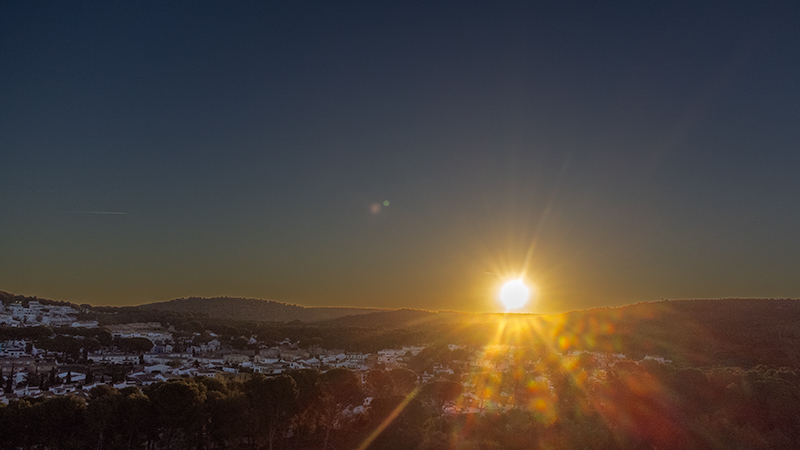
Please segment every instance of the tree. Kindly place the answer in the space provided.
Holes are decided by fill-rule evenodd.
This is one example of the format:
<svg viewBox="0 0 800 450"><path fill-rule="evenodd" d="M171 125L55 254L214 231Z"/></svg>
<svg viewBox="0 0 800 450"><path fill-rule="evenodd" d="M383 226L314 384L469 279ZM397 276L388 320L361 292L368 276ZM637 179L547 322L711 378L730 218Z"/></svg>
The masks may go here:
<svg viewBox="0 0 800 450"><path fill-rule="evenodd" d="M100 350L102 348L102 344L100 342L97 338L88 338L83 340L83 348L86 354Z"/></svg>
<svg viewBox="0 0 800 450"><path fill-rule="evenodd" d="M367 373L367 387L371 395L376 398L396 396L404 396L409 394L416 388L417 376L413 371L406 369L394 369L390 371L378 370L372 370Z"/></svg>
<svg viewBox="0 0 800 450"><path fill-rule="evenodd" d="M118 395L117 389L107 385L100 385L93 388L89 391L89 403L87 409L87 418L90 425L90 431L97 436L97 441L96 450L103 450L105 444L106 438L113 435L115 430L116 421L119 420L116 399Z"/></svg>
<svg viewBox="0 0 800 450"><path fill-rule="evenodd" d="M119 423L120 425L117 429L117 438L126 449L141 448L142 441L146 439L148 432L157 428L156 419L152 413L150 400L136 387L126 387L119 391L118 409L119 415L122 419Z"/></svg>
<svg viewBox="0 0 800 450"><path fill-rule="evenodd" d="M157 425L150 409L149 399L145 396L135 387L128 387L118 390L108 385L100 385L91 389L89 393L89 401L86 413L88 428L96 442L93 447L99 450L106 448L141 448L145 437L145 430L156 429Z"/></svg>
<svg viewBox="0 0 800 450"><path fill-rule="evenodd" d="M34 406L29 399L23 399L10 402L7 407L3 408L2 426L0 429L3 433L2 445L6 448L12 449L23 448L31 448L36 442L40 434L35 428L40 423L34 410Z"/></svg>
<svg viewBox="0 0 800 450"><path fill-rule="evenodd" d="M252 419L252 415L249 410L249 402L246 396L237 390L209 390L206 394L206 400L203 405L204 415L208 420L207 435L217 448L235 448L234 443L245 436L250 435L254 432Z"/></svg>
<svg viewBox="0 0 800 450"><path fill-rule="evenodd" d="M416 398L412 398L405 396L390 396L392 397L374 398L370 403L367 420L369 428L375 430L384 430L374 436L374 440L368 448L393 449L418 448L419 441L425 436L424 424L429 417L424 405Z"/></svg>
<svg viewBox="0 0 800 450"><path fill-rule="evenodd" d="M232 339L231 343L231 347L238 350L242 350L246 349L247 345L248 345L249 341L248 339L242 336Z"/></svg>
<svg viewBox="0 0 800 450"><path fill-rule="evenodd" d="M42 338L36 342L36 347L61 354L65 358L80 359L82 346L83 348L84 339L79 339L71 336L63 335L57 335L51 338Z"/></svg>
<svg viewBox="0 0 800 450"><path fill-rule="evenodd" d="M7 379L6 380L6 384L4 388L4 392L5 394L9 394L13 392L14 386L14 366L12 365L11 371Z"/></svg>
<svg viewBox="0 0 800 450"><path fill-rule="evenodd" d="M411 370L399 368L390 371L389 374L393 384L393 391L394 395L400 395L404 396L409 394L417 388L418 375Z"/></svg>
<svg viewBox="0 0 800 450"><path fill-rule="evenodd" d="M120 338L115 341L116 345L120 348L127 352L135 353L139 354L144 353L150 351L153 347L153 343L149 339L141 337L135 337L131 338Z"/></svg>
<svg viewBox="0 0 800 450"><path fill-rule="evenodd" d="M40 432L40 438L45 444L45 448L52 448L56 449L80 447L79 443L83 440L82 435L85 429L85 418L86 404L82 398L75 396L56 396L35 405L34 409L38 411Z"/></svg>
<svg viewBox="0 0 800 450"><path fill-rule="evenodd" d="M300 434L309 434L314 432L321 419L321 410L319 406L322 398L322 391L320 385L321 373L315 369L299 369L287 373L295 381L298 391L298 412L294 419L294 431Z"/></svg>
<svg viewBox="0 0 800 450"><path fill-rule="evenodd" d="M165 447L169 449L173 441L182 438L187 438L198 421L200 410L200 406L203 402L205 397L205 387L196 383L180 380L156 384L149 386L145 393L149 398L155 411L158 422L164 430Z"/></svg>
<svg viewBox="0 0 800 450"><path fill-rule="evenodd" d="M290 424L290 420L297 409L299 392L295 381L289 375L282 375L268 378L256 373L245 385L250 403L250 407L254 414L256 429L267 430L268 448L272 450L275 437L278 433L286 430Z"/></svg>
<svg viewBox="0 0 800 450"><path fill-rule="evenodd" d="M362 404L364 397L364 393L362 389L360 380L356 374L348 369L336 368L323 373L320 378L320 385L322 394L321 403L323 423L326 429L322 450L326 450L328 445L331 430L339 426L343 417L344 409Z"/></svg>
<svg viewBox="0 0 800 450"><path fill-rule="evenodd" d="M426 384L421 387L420 394L421 400L429 404L439 416L443 415L446 408L454 403L463 390L461 384L447 380L438 380Z"/></svg>
<svg viewBox="0 0 800 450"><path fill-rule="evenodd" d="M27 376L26 381L27 386L32 387L36 386L36 387L40 386L42 381L42 377L34 370L34 372L30 372Z"/></svg>
<svg viewBox="0 0 800 450"><path fill-rule="evenodd" d="M370 370L366 376L366 385L369 394L375 398L383 398L391 396L393 393L393 384L388 372L381 370Z"/></svg>

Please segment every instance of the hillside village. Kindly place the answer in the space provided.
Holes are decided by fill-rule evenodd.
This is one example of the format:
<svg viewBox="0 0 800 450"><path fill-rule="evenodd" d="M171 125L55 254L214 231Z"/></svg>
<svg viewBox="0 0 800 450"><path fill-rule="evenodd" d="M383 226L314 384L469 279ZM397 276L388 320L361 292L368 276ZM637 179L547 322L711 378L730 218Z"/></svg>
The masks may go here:
<svg viewBox="0 0 800 450"><path fill-rule="evenodd" d="M94 328L98 326L98 321L84 321L77 318L79 311L71 306L47 305L35 300L31 300L26 304L19 302L15 302L8 305L0 305L0 325L14 327L43 325L61 327L61 326Z"/></svg>
<svg viewBox="0 0 800 450"><path fill-rule="evenodd" d="M799 414L800 384L792 327L800 315L800 304L789 299L664 302L633 305L618 309L598 309L548 317L447 316L421 311L384 312L323 322L268 322L220 320L201 313L81 306L1 294L3 323L0 327L0 417L0 448L62 448L67 439L75 448L266 448L308 449L320 448L364 448L361 443L378 439L372 448L436 450L453 438L470 448L530 448L531 439L549 443L540 448L601 448L737 448L736 443L748 441L747 448L796 448L800 441ZM127 435L123 441L109 442L105 436ZM372 430L382 430L388 420L395 420L378 438ZM665 422L678 432L661 434Z"/></svg>
<svg viewBox="0 0 800 450"><path fill-rule="evenodd" d="M77 320L79 311L69 306L44 305L34 300L26 305L15 303L3 307L0 318L6 327L35 329L39 326L81 328L108 335L104 345L85 345L77 354L79 358L69 357L67 349L60 352L51 348L38 348L34 339L11 339L0 342L0 373L2 377L0 401L7 404L12 400L25 397L36 398L70 394L86 397L91 389L107 383L119 389L131 386L139 387L180 378L205 377L223 380L246 381L252 374L275 375L299 369L315 369L323 372L335 368L344 368L354 371L365 384L370 370L389 370L414 366L422 384L438 379L448 379L462 383L464 399L477 398L469 373L481 370L491 370L501 374L510 370L514 347L493 345L471 350L451 343L447 348L454 358L427 359L421 365L418 358L426 346L406 346L381 350L373 353L350 352L340 349L326 348L321 339L308 345L286 339L276 343L261 342L255 337L240 337L232 341L212 332L176 333L174 326L165 328L158 322L116 324L100 328L95 320ZM593 376L604 376L603 368L625 358L622 354L610 355L597 353L590 356L597 369ZM539 373L538 382L548 386L546 372L536 365L539 361L532 359L527 362L526 370ZM500 398L510 403L511 394L503 393ZM579 358L577 352L564 358ZM470 402L459 402L463 409Z"/></svg>

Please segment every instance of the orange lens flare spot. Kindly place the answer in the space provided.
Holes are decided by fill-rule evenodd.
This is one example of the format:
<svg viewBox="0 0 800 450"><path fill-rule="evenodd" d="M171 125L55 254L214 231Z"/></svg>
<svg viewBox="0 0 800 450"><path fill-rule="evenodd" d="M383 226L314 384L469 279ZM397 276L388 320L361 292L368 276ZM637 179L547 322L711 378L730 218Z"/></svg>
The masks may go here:
<svg viewBox="0 0 800 450"><path fill-rule="evenodd" d="M565 336L560 336L558 339L558 343L559 347L562 351L566 350L570 347L570 343L568 338Z"/></svg>

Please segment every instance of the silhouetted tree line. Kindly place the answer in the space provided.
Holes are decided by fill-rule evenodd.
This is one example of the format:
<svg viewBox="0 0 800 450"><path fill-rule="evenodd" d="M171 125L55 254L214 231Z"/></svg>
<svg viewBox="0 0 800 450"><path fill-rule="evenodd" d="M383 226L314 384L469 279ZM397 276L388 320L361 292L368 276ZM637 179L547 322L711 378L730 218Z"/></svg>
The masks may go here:
<svg viewBox="0 0 800 450"><path fill-rule="evenodd" d="M111 334L106 328L84 328L62 327L34 326L36 327L0 327L0 340L7 340L11 339L18 340L26 339L35 341L50 338L57 336L68 336L75 337L79 339L87 339L91 338L95 339L103 345L110 345L112 338Z"/></svg>
<svg viewBox="0 0 800 450"><path fill-rule="evenodd" d="M355 373L344 369L335 369L323 373L313 370L299 370L286 375L267 377L256 374L244 382L226 382L207 378L183 379L150 385L141 390L131 387L118 390L109 385L101 385L92 389L87 399L75 396L13 400L6 406L0 406L0 448L8 449L29 448L54 449L207 448L272 448L275 442L314 442L317 448L324 447L331 438L351 427L348 409L363 404L364 394L361 381ZM286 437L290 428L295 436L290 439Z"/></svg>
<svg viewBox="0 0 800 450"><path fill-rule="evenodd" d="M85 318L90 319L97 320L101 326L131 323L139 323L158 322L163 326L176 325L180 326L193 320L197 317L207 317L207 315L180 312L151 310L132 306L128 307L106 307L92 306L88 308Z"/></svg>
<svg viewBox="0 0 800 450"><path fill-rule="evenodd" d="M34 340L46 337L52 336L54 333L53 329L47 326L23 327L16 327L0 326L0 340L20 340L27 339Z"/></svg>
<svg viewBox="0 0 800 450"><path fill-rule="evenodd" d="M704 371L658 364L618 363L602 381L589 376L595 373L588 359L567 364L554 358L541 361L538 370L513 371L514 367L526 367L528 355L516 354L508 376L499 376L494 370L473 374L479 404L462 395L461 383L439 379L419 386L416 373L405 369L368 372L364 384L356 373L341 368L322 373L307 369L276 376L253 375L248 381L238 382L204 378L184 379L150 385L141 390L131 387L118 390L106 384L93 388L86 399L74 396L14 400L0 408L0 449L171 449L272 448L292 449L359 448L388 449L612 449L616 448L747 449L794 448L800 445L800 374L795 370L722 368ZM350 414L354 406L362 405L365 396L373 397L364 414ZM483 413L451 414L451 408L477 407ZM542 373L548 374L552 389L534 380ZM507 407L493 411L486 405L494 401Z"/></svg>
<svg viewBox="0 0 800 450"><path fill-rule="evenodd" d="M87 330L88 331L96 331L96 333L85 333L81 335L74 336L66 334L55 334L41 338L35 341L36 348L59 354L59 360L68 362L85 361L88 352L98 351L102 348L114 348L127 353L142 354L152 349L153 343L149 339L141 337L125 338L111 338L110 333L103 329Z"/></svg>

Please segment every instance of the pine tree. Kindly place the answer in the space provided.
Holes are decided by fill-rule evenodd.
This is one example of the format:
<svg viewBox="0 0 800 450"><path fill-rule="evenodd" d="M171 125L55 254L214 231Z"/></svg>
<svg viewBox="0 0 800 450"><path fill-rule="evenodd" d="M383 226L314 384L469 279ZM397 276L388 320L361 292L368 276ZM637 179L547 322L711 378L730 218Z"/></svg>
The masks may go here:
<svg viewBox="0 0 800 450"><path fill-rule="evenodd" d="M13 367L12 365L12 370L10 375L8 376L4 392L8 394L12 393L13 389L13 380L14 376Z"/></svg>

